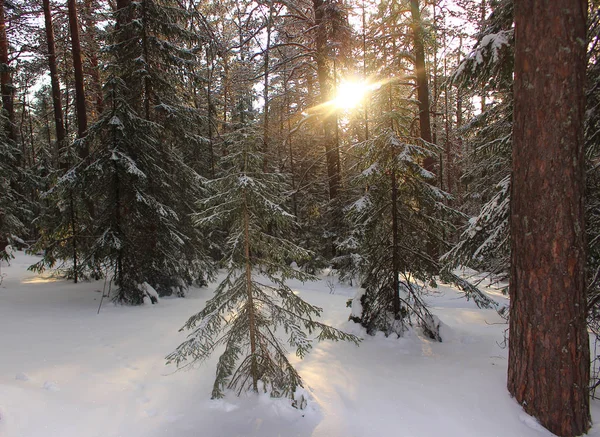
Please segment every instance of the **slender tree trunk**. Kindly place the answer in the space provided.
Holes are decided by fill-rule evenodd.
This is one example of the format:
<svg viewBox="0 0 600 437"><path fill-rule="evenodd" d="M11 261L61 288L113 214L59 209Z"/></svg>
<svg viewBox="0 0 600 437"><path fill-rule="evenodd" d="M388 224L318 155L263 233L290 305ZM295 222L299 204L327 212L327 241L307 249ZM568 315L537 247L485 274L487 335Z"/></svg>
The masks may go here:
<svg viewBox="0 0 600 437"><path fill-rule="evenodd" d="M132 0L116 0L116 12L117 10L116 19L116 30L124 30L123 28L127 26L132 20L132 16L130 8ZM123 42L127 39L127 35L123 35L119 42Z"/></svg>
<svg viewBox="0 0 600 437"><path fill-rule="evenodd" d="M54 119L56 135L56 163L58 166L59 160L59 150L64 144L66 137L61 99L61 93L57 67L56 62L56 51L50 4L49 0L43 0L43 6L45 22L45 27L48 50L48 64L50 73Z"/></svg>
<svg viewBox="0 0 600 437"><path fill-rule="evenodd" d="M227 115L229 107L230 89L230 79L228 58L226 54L223 58L223 111L223 128L225 132L229 131L227 127L228 119Z"/></svg>
<svg viewBox="0 0 600 437"><path fill-rule="evenodd" d="M78 283L78 255L77 232L77 219L75 210L73 190L69 190L69 199L70 219L72 235L72 249L73 271L73 275L74 283Z"/></svg>
<svg viewBox="0 0 600 437"><path fill-rule="evenodd" d="M482 0L481 3L481 9L480 7L481 14L480 31L484 29L483 28L485 24L487 13L486 4L486 0ZM485 86L482 86L481 93L481 112L484 112L486 108L486 99Z"/></svg>
<svg viewBox="0 0 600 437"><path fill-rule="evenodd" d="M511 237L510 320L508 390L528 413L536 417L543 426L558 436L580 436L590 428L589 396L589 340L586 326L584 192L584 156L583 152L584 90L586 63L586 18L587 6L585 0L516 0L515 5L515 83L514 90L513 175L511 191Z"/></svg>
<svg viewBox="0 0 600 437"><path fill-rule="evenodd" d="M68 0L67 5L68 5L69 25L70 31L74 73L75 77L75 90L77 125L78 125L77 138L83 138L87 130L87 119L82 58L78 18L76 0ZM79 149L79 154L82 159L86 157L89 152L86 146Z"/></svg>
<svg viewBox="0 0 600 437"><path fill-rule="evenodd" d="M263 109L264 113L263 122L263 151L264 155L263 159L263 170L267 172L268 160L267 155L269 151L270 133L269 117L270 103L269 98L270 100L269 90L270 82L269 84L270 52L272 28L273 5L271 1L269 4L269 14L267 20L267 24L266 28L267 34L266 46L264 56L264 74L263 93L264 105Z"/></svg>
<svg viewBox="0 0 600 437"><path fill-rule="evenodd" d="M417 88L417 94L419 102L419 118L420 134L422 139L428 142L432 143L432 138L430 116L429 93L427 74L425 64L425 57L423 33L419 4L419 0L411 0L412 27L414 43L415 65L415 69ZM432 171L435 163L435 159L431 157L425 159L424 166L426 170Z"/></svg>
<svg viewBox="0 0 600 437"><path fill-rule="evenodd" d="M213 124L214 120L213 115L212 87L214 67L214 59L211 50L207 46L206 51L206 56L208 67L208 72L206 92L207 103L208 127L209 152L210 158L210 163L211 177L215 179L215 162L213 138Z"/></svg>
<svg viewBox="0 0 600 437"><path fill-rule="evenodd" d="M48 104L44 95L42 98L44 110L44 121L47 140L47 145L50 151L52 144L51 130L48 115ZM56 166L58 166L58 154L55 157L56 162L55 163ZM58 149L57 147L55 150L57 154L58 153Z"/></svg>
<svg viewBox="0 0 600 437"><path fill-rule="evenodd" d="M115 28L118 32L118 37L117 44L126 45L132 37L132 32L133 30L131 24L133 20L132 0L116 0ZM127 87L125 91L128 100L136 109L141 97L139 91L130 83L126 83ZM120 63L127 62L127 60L122 58L127 56L118 49L115 62L119 65ZM126 80L131 81L127 77Z"/></svg>
<svg viewBox="0 0 600 437"><path fill-rule="evenodd" d="M33 119L31 107L31 104L27 103L27 114L29 131L31 158L32 165L35 167L37 158L36 155L35 145L35 141L33 129Z"/></svg>
<svg viewBox="0 0 600 437"><path fill-rule="evenodd" d="M437 32L434 36L433 59L433 92L432 96L433 100L432 105L432 142L437 145L438 125L438 105L439 99L438 72L438 45ZM437 12L436 1L433 2L433 20L434 26L437 26L438 17Z"/></svg>
<svg viewBox="0 0 600 437"><path fill-rule="evenodd" d="M65 92L64 97L65 104L64 109L64 121L65 133L67 139L70 134L70 129L71 127L69 123L69 114L71 110L70 90L68 85L69 83L69 76L65 73L63 77L63 82L66 84L64 92ZM68 160L67 158L65 162Z"/></svg>
<svg viewBox="0 0 600 437"><path fill-rule="evenodd" d="M26 137L26 132L24 132L25 125L26 111L26 97L28 85L27 84L27 79L25 79L24 84L21 85L24 89L22 92L22 100L19 102L22 108L21 112L20 121L18 128L19 137L21 142L22 156L23 163L31 167L31 161L28 162L28 155L26 147L27 138Z"/></svg>
<svg viewBox="0 0 600 437"><path fill-rule="evenodd" d="M145 69L150 67L146 64L149 62L149 44L148 40L147 17L147 0L141 0L142 6L142 46L144 57L144 61L146 65ZM145 75L143 81L144 107L145 120L150 120L151 118L150 107L151 109L152 88L152 84L150 83L148 75Z"/></svg>
<svg viewBox="0 0 600 437"><path fill-rule="evenodd" d="M400 316L399 278L400 268L399 264L400 262L398 254L399 249L398 244L398 226L399 226L397 214L397 177L395 169L394 167L391 171L391 176L392 190L391 194L392 208L392 255L393 287L393 294L392 299L394 316L398 319Z"/></svg>
<svg viewBox="0 0 600 437"><path fill-rule="evenodd" d="M92 0L85 0L83 4L83 18L86 30L84 37L85 36L87 43L87 55L89 59L89 70L88 70L91 80L92 91L94 98L96 117L104 111L104 102L98 57L99 47L97 38L98 38L93 12L93 4Z"/></svg>
<svg viewBox="0 0 600 437"><path fill-rule="evenodd" d="M16 133L14 123L14 88L12 84L9 62L9 44L6 31L5 12L4 10L5 0L0 0L0 90L2 97L2 103L4 112L7 119L6 124L6 130L7 136L11 141L16 141Z"/></svg>
<svg viewBox="0 0 600 437"><path fill-rule="evenodd" d="M250 257L250 246L249 223L249 219L248 208L245 195L244 196L244 210L243 214L244 226L244 244L245 258L247 301L247 307L249 322L249 330L251 354L251 369L253 389L256 393L258 390L258 381L259 377L258 372L258 365L256 357L256 325L252 289L252 265Z"/></svg>
<svg viewBox="0 0 600 437"><path fill-rule="evenodd" d="M362 38L363 72L363 80L366 82L368 78L367 61L367 41L366 36L367 30L366 13L365 0L362 0ZM364 131L365 141L369 139L369 103L368 99L364 99Z"/></svg>
<svg viewBox="0 0 600 437"><path fill-rule="evenodd" d="M294 216L298 218L297 199L295 176L295 166L292 143L291 111L290 108L290 97L288 91L288 82L289 78L286 73L284 80L284 95L286 111L287 131L286 142L287 142L290 165L291 182L292 190L292 203Z"/></svg>
<svg viewBox="0 0 600 437"><path fill-rule="evenodd" d="M117 235L121 235L121 226L122 218L121 211L123 202L120 190L120 184L119 169L116 160L112 160L114 176L113 184L114 206L113 224ZM123 259L124 259L123 245L119 245L116 255L114 276L115 282L120 288L121 293L124 283ZM117 128L114 124L112 127L112 147L117 148ZM112 99L112 112L115 113L116 109L116 103L114 99ZM123 22L119 22L119 18L117 18L117 23L122 26Z"/></svg>
<svg viewBox="0 0 600 437"><path fill-rule="evenodd" d="M320 91L320 103L325 104L333 99L334 82L330 64L328 57L328 40L325 16L326 0L313 0L316 32L316 53L317 73ZM338 197L340 184L339 163L339 151L335 139L335 134L337 126L337 121L335 116L330 114L324 114L323 119L323 137L326 153L326 160L330 201Z"/></svg>

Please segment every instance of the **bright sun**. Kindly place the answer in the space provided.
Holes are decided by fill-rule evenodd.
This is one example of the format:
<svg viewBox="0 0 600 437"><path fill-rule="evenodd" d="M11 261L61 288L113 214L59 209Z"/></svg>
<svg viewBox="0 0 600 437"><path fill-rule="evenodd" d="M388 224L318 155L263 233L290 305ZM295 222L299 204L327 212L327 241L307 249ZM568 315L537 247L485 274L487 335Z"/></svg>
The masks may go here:
<svg viewBox="0 0 600 437"><path fill-rule="evenodd" d="M341 109L353 109L359 105L364 97L372 88L369 84L358 82L343 82L338 86L337 95L333 102L335 106Z"/></svg>

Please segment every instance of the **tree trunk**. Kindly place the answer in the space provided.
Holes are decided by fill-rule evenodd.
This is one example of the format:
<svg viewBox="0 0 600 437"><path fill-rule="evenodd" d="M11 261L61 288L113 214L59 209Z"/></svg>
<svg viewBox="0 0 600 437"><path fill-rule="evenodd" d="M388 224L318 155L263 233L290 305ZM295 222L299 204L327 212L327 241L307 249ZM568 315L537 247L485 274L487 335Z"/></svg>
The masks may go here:
<svg viewBox="0 0 600 437"><path fill-rule="evenodd" d="M213 136L213 124L215 120L213 117L213 105L212 95L213 91L212 89L214 66L214 57L209 46L206 49L206 55L208 71L206 90L207 107L208 127L209 152L210 158L210 163L211 177L215 179L215 162Z"/></svg>
<svg viewBox="0 0 600 437"><path fill-rule="evenodd" d="M246 200L246 195L244 194L243 218L244 222L244 237L245 265L248 315L249 321L249 329L251 356L251 368L253 391L258 392L258 366L256 354L256 323L254 311L252 288L252 265L250 257L250 246L249 223L249 219L248 208Z"/></svg>
<svg viewBox="0 0 600 437"><path fill-rule="evenodd" d="M0 91L2 95L2 103L4 112L7 119L6 124L6 133L8 138L13 141L16 141L16 133L14 123L14 88L12 84L9 66L9 44L6 31L6 27L4 7L5 1L0 0Z"/></svg>
<svg viewBox="0 0 600 437"><path fill-rule="evenodd" d="M268 159L270 136L270 121L269 117L270 105L270 97L269 93L270 81L269 73L270 65L270 51L272 30L273 14L273 4L269 2L269 14L267 19L266 32L267 33L266 46L264 53L264 74L263 93L264 105L263 109L264 113L263 122L263 169L266 173L268 166Z"/></svg>
<svg viewBox="0 0 600 437"><path fill-rule="evenodd" d="M68 0L68 5L69 25L71 37L71 42L75 83L75 87L76 111L78 128L77 133L77 138L83 138L87 130L87 118L85 97L83 69L81 49L76 0ZM79 150L80 157L83 158L87 157L89 151L84 147Z"/></svg>
<svg viewBox="0 0 600 437"><path fill-rule="evenodd" d="M54 119L56 134L56 164L59 164L59 149L64 146L64 142L66 137L61 100L61 93L56 62L56 52L50 4L49 0L43 0L43 6L45 22L45 27L48 50L48 64L50 73Z"/></svg>
<svg viewBox="0 0 600 437"><path fill-rule="evenodd" d="M96 28L96 24L93 13L93 5L92 0L85 0L83 10L83 18L86 30L84 36L87 43L87 55L89 59L89 75L91 79L91 84L95 109L96 118L104 111L104 104L98 57L99 48L97 39L98 37Z"/></svg>
<svg viewBox="0 0 600 437"><path fill-rule="evenodd" d="M392 217L392 255L393 293L392 298L394 317L397 319L401 318L400 313L399 281L399 277L400 269L399 264L400 262L398 254L399 249L398 244L398 231L397 202L397 179L395 166L390 172L392 186L391 195Z"/></svg>
<svg viewBox="0 0 600 437"><path fill-rule="evenodd" d="M325 0L313 0L314 13L315 17L316 36L315 40L316 46L316 51L317 75L319 83L320 95L320 103L325 104L333 99L333 80L331 68L328 58L327 24L325 14ZM326 159L330 201L337 198L340 184L339 163L339 151L335 140L336 136L337 122L335 114L323 114L323 136L326 154Z"/></svg>
<svg viewBox="0 0 600 437"><path fill-rule="evenodd" d="M584 117L584 89L586 62L586 0L516 0L515 5L515 84L514 88L513 175L511 193L511 270L510 289L511 307L509 349L508 390L528 413L536 417L543 426L559 436L579 436L590 428L589 395L589 340L586 327L585 262L583 121Z"/></svg>
<svg viewBox="0 0 600 437"><path fill-rule="evenodd" d="M366 13L365 0L362 0L362 55L363 59L362 66L363 79L366 83L368 80L367 57L367 40L366 38L367 30ZM365 141L369 140L369 103L368 99L364 99L364 139Z"/></svg>
<svg viewBox="0 0 600 437"><path fill-rule="evenodd" d="M144 62L146 63L145 68L149 68L148 61L149 63L149 52L148 31L147 8L147 0L141 0L142 6L142 46L144 58ZM152 86L147 73L143 79L143 93L144 99L143 99L145 119L149 121L151 120L151 112Z"/></svg>
<svg viewBox="0 0 600 437"><path fill-rule="evenodd" d="M422 139L428 142L432 142L429 102L429 93L426 68L425 67L425 56L423 34L419 4L419 0L411 0L411 4L412 26L414 42L415 68L417 91L417 95L419 102L419 117L420 135ZM424 168L429 171L432 171L435 163L435 158L429 157L424 160Z"/></svg>

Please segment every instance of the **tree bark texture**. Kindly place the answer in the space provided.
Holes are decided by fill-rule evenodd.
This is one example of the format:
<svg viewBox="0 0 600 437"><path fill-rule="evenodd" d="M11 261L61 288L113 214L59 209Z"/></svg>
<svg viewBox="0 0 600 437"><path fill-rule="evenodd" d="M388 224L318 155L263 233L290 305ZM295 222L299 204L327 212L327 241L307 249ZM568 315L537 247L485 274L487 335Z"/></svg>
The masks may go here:
<svg viewBox="0 0 600 437"><path fill-rule="evenodd" d="M423 33L419 4L419 0L411 0L411 11L415 61L415 70L417 89L417 95L419 102L419 119L420 135L422 139L430 143L432 142L432 137L430 115L429 92L426 68L425 67L425 57ZM432 171L435 163L435 158L429 157L424 159L424 168L429 171Z"/></svg>
<svg viewBox="0 0 600 437"><path fill-rule="evenodd" d="M95 113L95 119L97 119L104 109L104 104L98 57L99 49L97 37L96 22L93 10L94 9L93 0L85 0L83 6L83 20L85 24L85 30L84 37L87 43L87 50L86 54L89 61L89 75L91 79L91 83Z"/></svg>
<svg viewBox="0 0 600 437"><path fill-rule="evenodd" d="M50 73L54 119L56 134L56 158L58 164L58 151L64 144L66 133L64 123L61 99L61 93L56 60L56 52L54 34L50 4L50 0L43 0L43 6L45 22L45 28L48 50L48 64Z"/></svg>
<svg viewBox="0 0 600 437"><path fill-rule="evenodd" d="M83 138L87 130L87 118L85 97L84 82L83 67L80 38L76 0L68 0L68 6L69 24L71 39L72 54L75 79L76 107L76 111L78 127L77 138ZM85 148L79 151L82 158L86 157L88 152Z"/></svg>
<svg viewBox="0 0 600 437"><path fill-rule="evenodd" d="M334 83L330 63L328 59L328 37L325 8L327 0L313 0L313 5L315 18L316 36L316 52L317 74L320 92L320 103L325 104L333 99ZM324 142L325 148L330 201L337 198L340 185L339 161L340 161L338 145L336 142L337 118L333 112L332 114L324 114L323 125Z"/></svg>
<svg viewBox="0 0 600 437"><path fill-rule="evenodd" d="M585 268L583 123L584 117L584 87L586 64L586 17L587 5L585 0L516 0L515 5L515 30L516 34L513 150L512 154L513 174L511 193L511 237L510 322L508 390L528 413L536 417L543 426L559 436L579 436L590 428L589 397L589 341L586 325Z"/></svg>
<svg viewBox="0 0 600 437"><path fill-rule="evenodd" d="M244 243L245 265L247 300L248 321L250 342L252 383L253 391L258 392L258 381L259 377L258 372L258 366L256 350L256 336L257 332L255 316L255 310L253 301L252 284L252 265L250 257L250 244L249 221L248 204L247 206L246 195L244 192L244 208L243 212L244 228Z"/></svg>
<svg viewBox="0 0 600 437"><path fill-rule="evenodd" d="M14 123L14 89L12 85L9 63L9 44L6 31L5 10L4 11L5 0L0 0L0 90L2 97L2 103L3 109L7 118L6 127L6 131L7 137L11 140L16 141L16 133Z"/></svg>
<svg viewBox="0 0 600 437"><path fill-rule="evenodd" d="M397 195L398 187L395 166L390 172L392 187L391 197L392 217L392 272L393 276L392 280L393 288L392 293L393 312L396 319L400 319L400 308L399 285L400 262L398 254L399 245L398 242L398 226L399 226L397 214Z"/></svg>

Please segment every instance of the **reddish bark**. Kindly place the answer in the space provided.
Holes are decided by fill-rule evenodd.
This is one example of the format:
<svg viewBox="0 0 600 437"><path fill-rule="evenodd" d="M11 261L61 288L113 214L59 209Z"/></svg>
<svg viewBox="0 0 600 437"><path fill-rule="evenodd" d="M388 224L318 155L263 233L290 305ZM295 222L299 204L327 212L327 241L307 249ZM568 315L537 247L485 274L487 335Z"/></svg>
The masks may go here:
<svg viewBox="0 0 600 437"><path fill-rule="evenodd" d="M320 92L320 103L324 104L330 101L334 98L334 81L332 75L331 66L328 57L328 37L325 10L327 0L313 0L313 4L315 19L315 26L317 30L315 39L316 47L316 52L317 74ZM337 117L333 114L325 114L323 121L323 135L326 154L326 159L329 189L329 196L331 200L337 198L340 185L340 161L338 145L336 141Z"/></svg>
<svg viewBox="0 0 600 437"><path fill-rule="evenodd" d="M87 130L87 119L85 95L84 84L83 67L77 11L76 0L68 0L68 5L69 25L71 36L71 40L73 63L75 79L76 107L76 111L78 127L78 138L83 138ZM88 152L85 148L80 150L81 158L87 157Z"/></svg>
<svg viewBox="0 0 600 437"><path fill-rule="evenodd" d="M56 61L56 52L54 34L49 0L43 0L43 7L45 22L45 27L48 50L48 64L50 72L55 128L56 129L57 151L63 144L66 137L66 133L64 125L62 106L61 99L61 94Z"/></svg>
<svg viewBox="0 0 600 437"><path fill-rule="evenodd" d="M4 7L4 0L0 0L0 91L2 95L2 104L7 118L6 129L7 137L16 142L16 133L14 123L14 89L12 85L11 76L9 66L9 44L6 31L6 27Z"/></svg>
<svg viewBox="0 0 600 437"><path fill-rule="evenodd" d="M117 12L116 19L116 30L123 30L123 26L124 27L132 21L132 16L130 8L131 4L131 0L117 0L116 3ZM126 40L126 36L123 36L119 42Z"/></svg>
<svg viewBox="0 0 600 437"><path fill-rule="evenodd" d="M421 16L419 6L419 0L411 0L411 11L415 61L415 70L417 89L417 95L419 102L419 118L420 134L422 139L430 143L432 142L432 137L430 115L429 90L425 62L425 56L423 36L423 31L421 21ZM424 161L424 168L429 171L433 171L435 163L435 158L431 157L427 157Z"/></svg>
<svg viewBox="0 0 600 437"><path fill-rule="evenodd" d="M95 21L93 17L93 4L92 0L85 0L84 3L83 14L83 18L85 25L85 32L84 36L87 42L87 55L89 62L89 68L88 72L91 79L91 84L95 106L95 112L97 115L102 113L104 109L104 105L98 57L99 48L98 47L96 27Z"/></svg>
<svg viewBox="0 0 600 437"><path fill-rule="evenodd" d="M590 428L589 397L589 340L586 327L584 197L584 169L583 140L586 20L586 0L516 0L515 5L515 35L516 39L514 100L513 171L511 198L511 228L512 244L510 294L511 298L509 352L508 390L529 414L537 418L542 425L559 436L572 436L584 434Z"/></svg>

